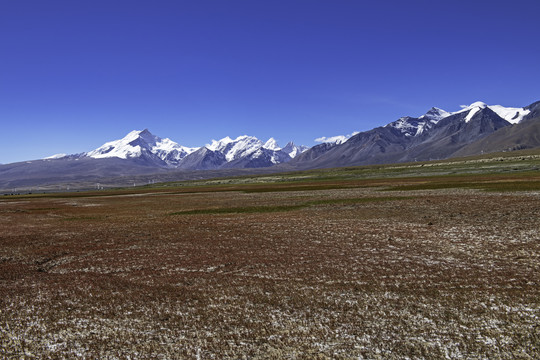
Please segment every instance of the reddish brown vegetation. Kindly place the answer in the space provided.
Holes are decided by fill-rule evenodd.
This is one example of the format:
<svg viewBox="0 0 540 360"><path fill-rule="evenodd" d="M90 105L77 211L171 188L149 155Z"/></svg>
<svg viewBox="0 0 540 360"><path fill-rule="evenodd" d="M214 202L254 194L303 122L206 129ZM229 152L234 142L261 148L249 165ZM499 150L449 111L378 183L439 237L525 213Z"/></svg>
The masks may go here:
<svg viewBox="0 0 540 360"><path fill-rule="evenodd" d="M401 358L405 356L416 358L540 358L540 258L540 193L500 193L466 189L420 190L390 193L348 182L344 188L302 187L293 192L294 184L258 192L226 191L222 188L189 189L186 193L147 193L105 196L10 199L0 203L0 357L75 358L217 358ZM211 212L229 208L252 209L240 212ZM193 210L205 210L199 213L181 213Z"/></svg>

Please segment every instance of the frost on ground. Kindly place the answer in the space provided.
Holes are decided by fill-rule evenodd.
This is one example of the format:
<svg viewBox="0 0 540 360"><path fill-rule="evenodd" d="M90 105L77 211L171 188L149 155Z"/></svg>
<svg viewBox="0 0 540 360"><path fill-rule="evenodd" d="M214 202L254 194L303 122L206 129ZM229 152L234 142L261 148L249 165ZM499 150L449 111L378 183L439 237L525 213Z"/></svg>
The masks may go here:
<svg viewBox="0 0 540 360"><path fill-rule="evenodd" d="M76 197L68 199L45 197L0 203L0 358L17 358L220 359L403 358L506 358L529 359L540 358L540 216L540 196L536 193L488 193L476 190L442 190L393 192L391 197L379 188L350 188L304 191L214 192L136 196ZM239 212L216 211L229 208L243 209ZM194 209L203 212L181 214Z"/></svg>

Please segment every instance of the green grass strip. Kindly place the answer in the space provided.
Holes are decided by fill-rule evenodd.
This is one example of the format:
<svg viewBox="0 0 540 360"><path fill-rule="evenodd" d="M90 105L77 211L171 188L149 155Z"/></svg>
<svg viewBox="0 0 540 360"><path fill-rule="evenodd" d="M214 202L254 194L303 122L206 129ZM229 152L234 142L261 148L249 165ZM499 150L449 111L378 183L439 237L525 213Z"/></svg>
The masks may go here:
<svg viewBox="0 0 540 360"><path fill-rule="evenodd" d="M336 199L318 200L296 205L266 206L237 207L229 208L219 208L201 209L182 211L170 213L169 215L189 215L212 214L226 214L249 213L265 213L278 212L291 211L318 205L348 204L389 201L411 199L415 197L373 197L371 198L358 198Z"/></svg>

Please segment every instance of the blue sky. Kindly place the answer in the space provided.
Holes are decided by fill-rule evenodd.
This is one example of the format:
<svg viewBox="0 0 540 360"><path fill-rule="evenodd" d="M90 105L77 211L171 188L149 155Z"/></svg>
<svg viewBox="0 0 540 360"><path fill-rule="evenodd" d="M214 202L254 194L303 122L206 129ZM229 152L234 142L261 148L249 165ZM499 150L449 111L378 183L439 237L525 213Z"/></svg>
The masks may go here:
<svg viewBox="0 0 540 360"><path fill-rule="evenodd" d="M246 0L148 1L0 0L0 122L3 135L0 144L0 164L39 158L58 153L75 153L92 150L107 141L121 138L131 130L148 128L155 134L188 146L198 146L226 136L253 135L265 140L272 135L283 146L289 140L312 146L315 138L366 130L383 125L405 115L420 116L433 105L452 112L477 100L507 106L524 106L540 99L540 29L538 25L539 1L460 1Z"/></svg>

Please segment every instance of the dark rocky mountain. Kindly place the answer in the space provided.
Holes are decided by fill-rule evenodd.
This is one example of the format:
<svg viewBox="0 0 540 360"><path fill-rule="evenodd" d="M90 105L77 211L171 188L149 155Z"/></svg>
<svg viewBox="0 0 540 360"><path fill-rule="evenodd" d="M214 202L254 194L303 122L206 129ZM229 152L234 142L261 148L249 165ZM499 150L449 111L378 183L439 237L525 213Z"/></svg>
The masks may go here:
<svg viewBox="0 0 540 360"><path fill-rule="evenodd" d="M538 101L534 103L525 107L524 109L530 111L530 113L526 116L524 120L533 119L540 117L540 101Z"/></svg>
<svg viewBox="0 0 540 360"><path fill-rule="evenodd" d="M528 118L517 124L505 127L481 139L463 147L452 155L454 156L464 156L473 155L496 152L520 150L540 147L540 116L533 118Z"/></svg>
<svg viewBox="0 0 540 360"><path fill-rule="evenodd" d="M498 134L487 141L502 143L505 137L512 135L514 140L505 141L505 149L511 148L512 141L521 141L520 147L535 147L537 135L531 135L537 130L536 125L527 126L529 133L527 138L522 137L527 130L523 130L532 117L540 111L540 101L524 108L506 108L499 106L491 106L478 102L455 113L449 113L433 107L424 115L418 118L404 117L385 126L356 134L341 144L322 144L314 147L289 162L288 166L292 168L304 169L376 164L443 159L464 154L469 154L483 147L485 151L498 151L502 146L489 147L474 144L493 134ZM503 129L519 127L512 131Z"/></svg>
<svg viewBox="0 0 540 360"><path fill-rule="evenodd" d="M187 169L192 170L201 169L199 170L218 169L223 165L227 163L227 159L223 153L219 151L215 151L211 150L206 147L202 147L184 158L179 162L178 167L180 169Z"/></svg>
<svg viewBox="0 0 540 360"><path fill-rule="evenodd" d="M509 122L503 119L488 107L478 110L467 122L466 119L469 114L463 113L455 114L443 119L429 131L414 139L411 145L407 148L400 161L410 161L421 160L442 159L450 157L463 147L481 139L486 136L506 126L512 126Z"/></svg>

